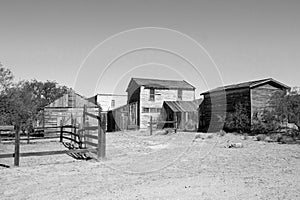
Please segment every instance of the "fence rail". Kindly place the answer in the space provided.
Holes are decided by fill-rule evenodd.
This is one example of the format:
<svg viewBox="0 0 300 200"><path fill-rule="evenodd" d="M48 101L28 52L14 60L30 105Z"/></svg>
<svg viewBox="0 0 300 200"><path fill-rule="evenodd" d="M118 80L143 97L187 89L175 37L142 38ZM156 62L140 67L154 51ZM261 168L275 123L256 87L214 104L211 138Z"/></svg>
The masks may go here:
<svg viewBox="0 0 300 200"><path fill-rule="evenodd" d="M50 129L58 129L54 132L60 134L52 138L60 138L60 142L63 142L64 139L78 144L80 149L61 150L53 151L28 152L20 153L20 140L27 140L28 142L33 139L44 139L49 138L49 136L37 138L31 138L29 133L26 138L20 137L20 129L17 125L13 130L12 127L8 127L10 131L15 131L14 138L10 138L15 140L15 148L14 153L0 154L0 158L9 158L14 157L14 166L19 166L20 161L20 157L37 156L55 155L62 154L79 153L83 153L92 152L97 154L98 159L100 158L104 159L106 154L106 136L105 129L102 125L101 120L101 113L99 109L98 116L87 112L87 108L88 107L84 106L83 116L83 120L82 129L78 129L79 127L73 125L69 125L48 127L36 127L35 130L44 131ZM86 117L88 116L94 118L98 120L98 126L86 126ZM93 135L85 132L92 131L97 131L97 135ZM83 144L91 146L90 148L83 148L82 145ZM86 139L88 138L98 141L96 142L92 142ZM2 129L3 130L7 130L7 127ZM64 130L66 129L70 129L72 131ZM1 132L1 125L0 127L0 132Z"/></svg>
<svg viewBox="0 0 300 200"><path fill-rule="evenodd" d="M20 140L24 141L26 140L28 144L29 144L31 140L37 140L50 139L54 139L59 138L60 131L59 128L62 126L53 126L51 127L35 127L33 128L33 132L28 132L24 134L21 134L20 132ZM13 127L8 130L5 130L6 132L8 131L11 133L8 133L2 134L1 131L5 131L3 128L2 130L0 125L0 143L2 141L14 141L15 139L15 131L14 127L12 126L9 127ZM51 130L53 129L57 129L59 130Z"/></svg>

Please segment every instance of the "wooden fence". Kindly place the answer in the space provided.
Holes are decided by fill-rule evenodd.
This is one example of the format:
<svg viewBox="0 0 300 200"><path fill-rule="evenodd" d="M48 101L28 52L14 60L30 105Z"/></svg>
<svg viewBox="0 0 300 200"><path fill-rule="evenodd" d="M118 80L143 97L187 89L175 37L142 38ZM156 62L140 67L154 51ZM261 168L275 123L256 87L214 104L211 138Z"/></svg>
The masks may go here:
<svg viewBox="0 0 300 200"><path fill-rule="evenodd" d="M51 127L35 127L33 128L33 132L29 132L25 133L24 134L20 133L20 140L23 141L27 141L28 145L32 140L56 139L60 137L60 130L61 126L53 126ZM14 141L15 139L15 132L14 127L9 130L10 131L1 129L1 125L0 127L0 142L3 141ZM1 134L1 132L3 132L4 131L9 133Z"/></svg>
<svg viewBox="0 0 300 200"><path fill-rule="evenodd" d="M101 114L99 109L99 115L95 115L88 112L87 113L86 106L83 112L84 119L88 116L94 118L98 120L98 126L86 126L85 119L82 121L84 122L82 128L78 130L78 127L71 125L60 126L59 137L61 142L65 141L63 139L79 144L79 149L75 149L52 151L32 152L28 152L20 153L20 130L19 126L14 129L15 133L15 148L14 153L0 154L0 158L9 158L14 157L14 166L19 166L20 161L20 157L37 156L56 155L61 154L84 153L91 152L97 154L97 159L104 159L106 155L106 149L105 128L103 128L101 121ZM96 135L87 133L91 130L98 131ZM92 142L86 138L94 139L98 142ZM68 131L65 129L70 129L73 131Z"/></svg>
<svg viewBox="0 0 300 200"><path fill-rule="evenodd" d="M150 128L150 135L154 134L153 133L154 126L155 124L156 130L159 125L163 125L162 127L166 124L172 124L173 126L169 128L166 129L171 129L175 131L176 134L177 130L177 122L175 121L153 121L152 116L150 116L150 120L149 124Z"/></svg>
<svg viewBox="0 0 300 200"><path fill-rule="evenodd" d="M101 115L101 111L99 108L98 114L99 115L97 115L87 112L87 108L88 107L84 106L83 113L83 117L82 128L78 130L79 135L83 135L83 140L82 142L85 148L94 147L98 148L97 155L98 159L104 159L106 155L106 129L105 124L106 124L105 120L105 116ZM99 120L98 121L98 125L96 126L90 126L87 121L88 117Z"/></svg>

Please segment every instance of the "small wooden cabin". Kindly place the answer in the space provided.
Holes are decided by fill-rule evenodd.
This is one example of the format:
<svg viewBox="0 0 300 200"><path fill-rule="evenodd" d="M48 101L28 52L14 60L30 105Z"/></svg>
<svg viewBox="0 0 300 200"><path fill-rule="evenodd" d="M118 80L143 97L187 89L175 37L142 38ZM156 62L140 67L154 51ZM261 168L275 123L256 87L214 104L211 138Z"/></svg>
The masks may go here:
<svg viewBox="0 0 300 200"><path fill-rule="evenodd" d="M64 125L75 124L79 125L82 122L83 110L84 105L88 106L87 107L88 112L94 113L94 114L98 115L99 106L89 101L84 97L76 93L72 90L69 91L69 92L60 98L56 100L52 103L45 107L43 111L43 122L42 126L47 127ZM89 123L97 125L97 120L90 119Z"/></svg>
<svg viewBox="0 0 300 200"><path fill-rule="evenodd" d="M204 99L199 108L199 126L198 131L203 132L215 132L223 129L224 121L228 113L235 111L235 105L240 104L246 108L248 116L250 120L249 129L251 128L252 117L258 113L261 113L264 109L268 109L273 107L271 100L272 95L277 92L280 92L286 94L291 88L271 78L267 78L269 79L265 79L254 81L252 81L220 87L203 93Z"/></svg>
<svg viewBox="0 0 300 200"><path fill-rule="evenodd" d="M198 125L198 108L201 102L202 102L202 98L197 100L191 101L166 101L163 103L163 107L161 115L162 120L165 121L176 121L177 123L177 129L187 131L197 131ZM164 125L168 127L170 125L175 126L172 124L166 124Z"/></svg>

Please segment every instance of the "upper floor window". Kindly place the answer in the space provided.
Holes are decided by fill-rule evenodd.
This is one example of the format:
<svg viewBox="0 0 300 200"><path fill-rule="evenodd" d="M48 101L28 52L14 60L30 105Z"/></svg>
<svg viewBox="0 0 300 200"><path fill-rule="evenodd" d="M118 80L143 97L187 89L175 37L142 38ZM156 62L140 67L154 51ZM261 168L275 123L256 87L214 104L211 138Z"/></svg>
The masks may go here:
<svg viewBox="0 0 300 200"><path fill-rule="evenodd" d="M182 90L180 89L178 89L178 100L182 100Z"/></svg>
<svg viewBox="0 0 300 200"><path fill-rule="evenodd" d="M150 88L150 92L149 101L155 101L155 89L154 88Z"/></svg>
<svg viewBox="0 0 300 200"><path fill-rule="evenodd" d="M111 107L114 108L115 106L115 100L111 100Z"/></svg>

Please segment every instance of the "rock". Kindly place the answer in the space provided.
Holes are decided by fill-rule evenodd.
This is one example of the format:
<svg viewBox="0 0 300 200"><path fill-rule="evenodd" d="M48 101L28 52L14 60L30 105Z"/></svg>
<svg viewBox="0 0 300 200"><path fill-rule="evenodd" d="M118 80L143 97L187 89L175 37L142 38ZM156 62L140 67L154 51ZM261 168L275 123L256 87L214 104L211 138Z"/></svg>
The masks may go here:
<svg viewBox="0 0 300 200"><path fill-rule="evenodd" d="M228 144L228 148L243 148L243 144L241 143L233 143L229 145Z"/></svg>
<svg viewBox="0 0 300 200"><path fill-rule="evenodd" d="M292 137L286 136L282 136L281 140L280 141L281 143L286 144L291 144L295 142L295 141Z"/></svg>
<svg viewBox="0 0 300 200"><path fill-rule="evenodd" d="M207 136L207 139L209 139L213 138L213 135L211 134Z"/></svg>
<svg viewBox="0 0 300 200"><path fill-rule="evenodd" d="M226 132L224 130L220 130L218 133L219 137L220 135L221 137L226 135Z"/></svg>
<svg viewBox="0 0 300 200"><path fill-rule="evenodd" d="M260 134L256 136L257 141L264 141L266 137L266 135L264 134Z"/></svg>
<svg viewBox="0 0 300 200"><path fill-rule="evenodd" d="M208 139L213 138L213 134L207 133L196 133L194 140L195 139Z"/></svg>
<svg viewBox="0 0 300 200"><path fill-rule="evenodd" d="M246 134L242 136L242 139L245 140L249 139L248 135Z"/></svg>
<svg viewBox="0 0 300 200"><path fill-rule="evenodd" d="M264 139L265 142L275 142L270 138L272 137L266 136Z"/></svg>
<svg viewBox="0 0 300 200"><path fill-rule="evenodd" d="M279 142L281 140L282 136L282 134L278 133L277 134L273 134L269 137L275 142Z"/></svg>
<svg viewBox="0 0 300 200"><path fill-rule="evenodd" d="M158 130L160 131L156 131L156 135L167 135L168 133L168 131L164 130Z"/></svg>

